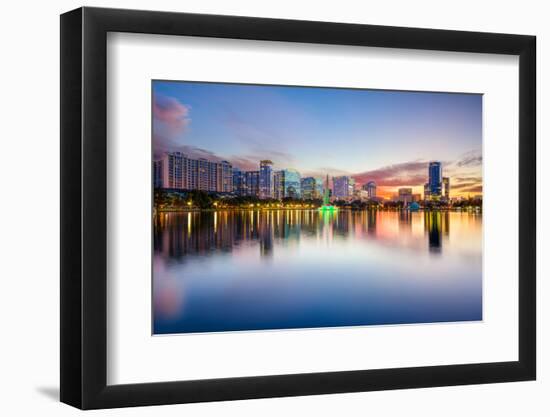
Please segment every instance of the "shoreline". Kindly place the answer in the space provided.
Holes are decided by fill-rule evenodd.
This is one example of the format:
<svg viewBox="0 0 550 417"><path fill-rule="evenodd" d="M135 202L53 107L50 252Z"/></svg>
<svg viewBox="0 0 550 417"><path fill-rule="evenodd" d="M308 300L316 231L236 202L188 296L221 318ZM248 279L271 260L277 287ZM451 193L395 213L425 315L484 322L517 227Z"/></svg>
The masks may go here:
<svg viewBox="0 0 550 417"><path fill-rule="evenodd" d="M320 207L314 208L287 208L283 207L273 208L251 207L247 208L233 208L225 208L193 209L183 208L159 209L153 208L153 211L159 213L171 213L175 212L179 213L194 212L209 212L232 211L320 211ZM399 212L406 211L414 213L415 212L465 212L482 213L483 209L470 208L472 209L448 208L442 208L426 209L422 208L415 210L404 208L399 209L361 208L362 209L343 207L334 211L369 211L392 212Z"/></svg>

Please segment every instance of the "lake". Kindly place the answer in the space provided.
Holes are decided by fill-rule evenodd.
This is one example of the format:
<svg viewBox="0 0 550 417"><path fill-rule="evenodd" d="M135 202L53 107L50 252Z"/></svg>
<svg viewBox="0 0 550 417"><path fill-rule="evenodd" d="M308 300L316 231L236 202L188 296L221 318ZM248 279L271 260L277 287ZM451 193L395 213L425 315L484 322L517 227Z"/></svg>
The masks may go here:
<svg viewBox="0 0 550 417"><path fill-rule="evenodd" d="M221 210L217 211L159 213L154 218L153 283L153 332L157 334L279 329L469 321L482 320L482 215L478 213L438 211L429 212L391 211L350 211L323 212L316 210Z"/></svg>

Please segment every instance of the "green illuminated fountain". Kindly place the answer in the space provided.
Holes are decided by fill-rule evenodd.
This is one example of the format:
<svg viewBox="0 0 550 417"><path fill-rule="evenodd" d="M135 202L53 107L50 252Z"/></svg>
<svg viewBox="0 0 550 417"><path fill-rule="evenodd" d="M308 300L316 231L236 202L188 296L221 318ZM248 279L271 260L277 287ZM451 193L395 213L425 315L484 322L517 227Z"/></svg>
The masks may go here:
<svg viewBox="0 0 550 417"><path fill-rule="evenodd" d="M323 204L319 209L321 211L332 211L337 210L337 207L330 204L329 187L329 177L327 173L326 182L326 186L324 187Z"/></svg>

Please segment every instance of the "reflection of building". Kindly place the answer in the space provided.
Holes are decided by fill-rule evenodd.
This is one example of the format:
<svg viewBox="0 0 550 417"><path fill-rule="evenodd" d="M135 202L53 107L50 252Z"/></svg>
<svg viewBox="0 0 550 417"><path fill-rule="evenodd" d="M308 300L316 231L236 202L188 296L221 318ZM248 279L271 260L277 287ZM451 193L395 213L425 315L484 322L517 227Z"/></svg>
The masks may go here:
<svg viewBox="0 0 550 417"><path fill-rule="evenodd" d="M161 253L167 257L178 258L188 255L210 256L217 251L228 252L240 247L242 242L254 243L262 256L271 256L279 245L290 245L303 239L330 239L334 236L346 237L351 236L355 239L378 237L380 241L393 244L401 243L417 246L421 241L432 253L439 254L448 240L451 215L448 211L425 211L421 213L402 210L397 213L382 212L375 210L358 211L276 210L223 210L217 211L174 213L160 213L154 217L154 227L153 236L155 253ZM420 232L416 227L422 221L424 225L424 239L416 233Z"/></svg>
<svg viewBox="0 0 550 417"><path fill-rule="evenodd" d="M281 189L282 196L281 198L301 198L301 177L297 170L291 169L286 169L279 172L281 176L279 180Z"/></svg>
<svg viewBox="0 0 550 417"><path fill-rule="evenodd" d="M233 192L232 165L226 161L215 162L207 160L203 158L197 159L193 159L180 152L166 152L161 159L154 162L154 185L158 188L170 188L190 190L198 190L220 192Z"/></svg>
<svg viewBox="0 0 550 417"><path fill-rule="evenodd" d="M273 180L273 162L269 160L260 160L259 183L259 197L262 199L273 198L273 191L274 187Z"/></svg>
<svg viewBox="0 0 550 417"><path fill-rule="evenodd" d="M399 213L399 229L400 233L405 233L409 234L412 233L412 212L408 210L401 210Z"/></svg>
<svg viewBox="0 0 550 417"><path fill-rule="evenodd" d="M346 199L351 197L354 195L355 187L355 180L348 176L333 177L333 197L339 199Z"/></svg>
<svg viewBox="0 0 550 417"><path fill-rule="evenodd" d="M449 237L449 226L450 220L448 211L426 211L424 214L424 228L428 235L429 248L431 252L435 252L437 253L441 252L443 236Z"/></svg>
<svg viewBox="0 0 550 417"><path fill-rule="evenodd" d="M301 179L301 198L308 200L314 199L318 199L322 198L323 194L323 182L322 178L306 177Z"/></svg>
<svg viewBox="0 0 550 417"><path fill-rule="evenodd" d="M375 234L376 232L377 220L378 212L373 210L369 210L367 213L367 229L369 234Z"/></svg>

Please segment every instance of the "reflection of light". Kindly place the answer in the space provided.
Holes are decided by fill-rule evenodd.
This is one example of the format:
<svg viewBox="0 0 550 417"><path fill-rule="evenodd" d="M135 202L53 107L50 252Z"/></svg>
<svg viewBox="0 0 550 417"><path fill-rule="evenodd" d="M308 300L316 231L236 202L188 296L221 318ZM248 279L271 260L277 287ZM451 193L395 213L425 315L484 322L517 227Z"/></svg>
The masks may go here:
<svg viewBox="0 0 550 417"><path fill-rule="evenodd" d="M187 226L188 232L190 235L191 231L191 213L188 213L187 216L188 217L187 222Z"/></svg>
<svg viewBox="0 0 550 417"><path fill-rule="evenodd" d="M331 206L333 205L327 206L329 205L323 205L323 206L319 208L319 210L324 212L325 211L334 211L338 209L336 206Z"/></svg>
<svg viewBox="0 0 550 417"><path fill-rule="evenodd" d="M217 231L217 212L214 212L214 233L218 232Z"/></svg>
<svg viewBox="0 0 550 417"><path fill-rule="evenodd" d="M164 261L156 257L153 261L153 274L154 278L153 285L153 303L155 316L165 319L171 319L181 316L184 306L184 300L185 296L184 292L183 281L179 280L171 273L165 267Z"/></svg>

